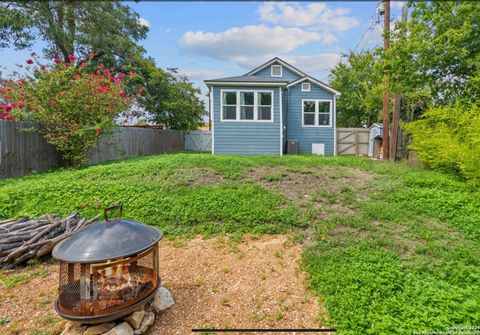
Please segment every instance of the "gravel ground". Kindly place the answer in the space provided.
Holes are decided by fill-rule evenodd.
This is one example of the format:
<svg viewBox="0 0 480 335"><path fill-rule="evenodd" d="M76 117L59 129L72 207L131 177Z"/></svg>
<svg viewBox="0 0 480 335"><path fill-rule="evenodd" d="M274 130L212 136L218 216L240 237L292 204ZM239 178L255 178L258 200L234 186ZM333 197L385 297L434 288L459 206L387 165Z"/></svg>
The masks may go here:
<svg viewBox="0 0 480 335"><path fill-rule="evenodd" d="M283 328L320 327L319 322L328 315L316 299L306 288L304 273L299 268L301 246L289 243L288 236L275 236L247 237L240 241L235 241L226 237L220 237L209 239L195 238L190 240L160 241L160 270L164 286L171 290L177 304L159 316L149 333L166 335L181 334L191 334L191 328L213 327L232 328ZM9 322L0 326L0 334L24 334L35 335L60 333L64 323L53 311L52 304L56 294L58 278L58 267L50 262L12 271L0 273L4 277L19 276L27 280L8 289L0 285L0 318L9 318Z"/></svg>

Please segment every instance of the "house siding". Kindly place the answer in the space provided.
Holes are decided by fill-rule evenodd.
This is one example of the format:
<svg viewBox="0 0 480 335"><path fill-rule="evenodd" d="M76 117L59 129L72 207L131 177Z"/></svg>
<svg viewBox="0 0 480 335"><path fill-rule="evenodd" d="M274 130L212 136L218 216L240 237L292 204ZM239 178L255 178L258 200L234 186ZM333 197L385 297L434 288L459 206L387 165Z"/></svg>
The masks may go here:
<svg viewBox="0 0 480 335"><path fill-rule="evenodd" d="M333 113L335 113L334 105L334 95L311 83L311 88L310 92L301 92L301 83L300 83L289 88L284 94L285 98L284 107L288 105L288 111L285 118L287 130L286 133L286 141L295 140L299 141L299 153L312 153L312 143L324 143L325 147L325 155L334 155L334 117L332 114L332 123L331 127L302 127L302 99L327 99L332 100Z"/></svg>
<svg viewBox="0 0 480 335"><path fill-rule="evenodd" d="M249 87L234 86L213 86L213 119L214 123L213 140L213 153L218 154L264 155L280 155L280 126L279 103L279 87ZM242 90L269 90L273 91L273 122L253 122L249 121L245 122L239 121L221 121L221 90Z"/></svg>
<svg viewBox="0 0 480 335"><path fill-rule="evenodd" d="M276 79L290 82L298 79L301 77L296 74L288 69L284 66L282 66L282 77L271 77L271 64L265 68L254 74L255 76L272 78L276 78ZM272 64L273 65L282 65L277 62L276 62Z"/></svg>

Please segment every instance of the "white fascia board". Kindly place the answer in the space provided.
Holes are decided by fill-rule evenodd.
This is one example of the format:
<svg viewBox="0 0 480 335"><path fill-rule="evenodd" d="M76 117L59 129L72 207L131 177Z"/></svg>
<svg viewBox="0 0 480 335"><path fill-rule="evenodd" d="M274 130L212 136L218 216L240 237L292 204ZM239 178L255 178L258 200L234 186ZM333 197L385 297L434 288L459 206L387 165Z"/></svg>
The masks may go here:
<svg viewBox="0 0 480 335"><path fill-rule="evenodd" d="M305 73L302 72L291 66L280 59L279 58L275 58L247 73L246 75L252 75L256 73L277 62L291 71L300 76L305 76Z"/></svg>
<svg viewBox="0 0 480 335"><path fill-rule="evenodd" d="M288 84L284 82L282 83L260 82L211 82L207 82L206 80L205 84L208 86L209 85L217 85L222 86L220 85L229 86L271 86L276 87L281 86L285 86Z"/></svg>
<svg viewBox="0 0 480 335"><path fill-rule="evenodd" d="M292 82L287 85L287 88L289 88L302 82L306 80L307 80L313 84L314 84L330 92L336 94L334 95L340 96L341 94L340 92L317 80L311 77L305 76L307 77L300 78L295 81Z"/></svg>

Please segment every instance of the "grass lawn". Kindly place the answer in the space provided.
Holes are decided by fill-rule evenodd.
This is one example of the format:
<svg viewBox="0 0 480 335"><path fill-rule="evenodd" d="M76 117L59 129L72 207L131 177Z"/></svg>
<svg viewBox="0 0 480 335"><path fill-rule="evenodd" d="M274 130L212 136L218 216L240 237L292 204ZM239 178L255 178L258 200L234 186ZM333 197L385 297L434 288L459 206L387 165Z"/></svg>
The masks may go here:
<svg viewBox="0 0 480 335"><path fill-rule="evenodd" d="M77 209L87 216L96 215L103 207L120 202L124 203L124 216L161 227L169 238L230 233L233 238L240 238L243 233L289 233L294 241L303 244L303 267L309 275L309 286L323 301L330 314L322 323L338 328L340 334L407 334L416 331L445 331L450 326L480 326L480 193L453 175L413 168L400 164L349 157L324 158L311 156L259 157L215 156L207 154L180 153L145 157L75 170L63 170L0 181L0 220L23 215L37 216L49 211L65 215Z"/></svg>

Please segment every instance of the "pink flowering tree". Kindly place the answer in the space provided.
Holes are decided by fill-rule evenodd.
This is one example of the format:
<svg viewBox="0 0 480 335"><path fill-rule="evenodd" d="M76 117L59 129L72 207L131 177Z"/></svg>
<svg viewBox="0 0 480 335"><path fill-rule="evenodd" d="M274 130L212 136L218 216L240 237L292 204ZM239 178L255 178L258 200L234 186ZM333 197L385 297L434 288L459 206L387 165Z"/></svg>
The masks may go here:
<svg viewBox="0 0 480 335"><path fill-rule="evenodd" d="M79 63L73 55L69 57L70 62L66 63L59 59L54 59L54 64L46 66L40 63L34 52L31 59L27 60L26 68L29 74L23 78L6 80L0 86L0 97L4 102L0 107L0 119L30 121L35 124L34 130L42 134L45 139L56 147L66 166L78 166L85 163L90 152L95 146L102 134L108 132L112 127L114 118L121 112L129 108L133 97L125 92L125 82L130 77L122 73L114 73L100 65L94 73L88 70L88 61Z"/></svg>

